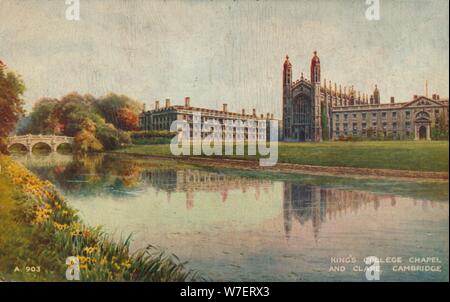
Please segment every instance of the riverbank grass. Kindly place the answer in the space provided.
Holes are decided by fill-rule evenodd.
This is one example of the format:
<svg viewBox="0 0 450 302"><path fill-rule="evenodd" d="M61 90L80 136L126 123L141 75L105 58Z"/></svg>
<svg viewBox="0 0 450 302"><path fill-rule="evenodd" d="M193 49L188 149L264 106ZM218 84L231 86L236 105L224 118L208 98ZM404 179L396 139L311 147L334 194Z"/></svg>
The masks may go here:
<svg viewBox="0 0 450 302"><path fill-rule="evenodd" d="M50 182L42 181L26 169L9 158L0 154L0 280L21 281L65 281L67 269L75 263L79 264L81 281L185 281L201 279L197 273L188 270L175 256L164 253L154 246L150 246L133 254L129 252L130 238L119 242L114 242L98 228L87 227L83 223L58 193ZM72 263L66 264L68 257L74 257Z"/></svg>
<svg viewBox="0 0 450 302"><path fill-rule="evenodd" d="M331 141L333 142L311 143L292 143L280 142L278 151L279 155L278 162L308 165L350 167L357 168L391 169L402 170L443 172L448 171L449 155L449 146L448 141L371 141L345 142ZM169 143L162 145L140 145L132 146L122 149L116 152L145 155L164 156L172 156ZM250 160L256 160L260 156L253 156L245 155L243 156L224 156L222 157Z"/></svg>

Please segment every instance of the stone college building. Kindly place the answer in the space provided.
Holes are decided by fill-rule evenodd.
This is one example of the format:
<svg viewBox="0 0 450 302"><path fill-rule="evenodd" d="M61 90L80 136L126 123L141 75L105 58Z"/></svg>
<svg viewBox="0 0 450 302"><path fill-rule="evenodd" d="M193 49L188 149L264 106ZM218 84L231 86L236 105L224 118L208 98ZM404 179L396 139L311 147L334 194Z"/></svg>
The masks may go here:
<svg viewBox="0 0 450 302"><path fill-rule="evenodd" d="M282 125L282 135L284 141L320 141L324 139L347 139L351 137L365 138L376 137L398 139L419 139L430 140L432 128L444 128L448 130L448 99L440 99L439 95L435 94L431 97L415 95L411 100L399 103L392 96L389 103L380 103L380 92L376 84L372 94L362 94L351 87L342 87L325 80L321 83L321 70L320 59L315 51L310 66L310 81L301 74L300 79L293 81L292 66L287 55L283 67L283 89L282 104L283 108Z"/></svg>

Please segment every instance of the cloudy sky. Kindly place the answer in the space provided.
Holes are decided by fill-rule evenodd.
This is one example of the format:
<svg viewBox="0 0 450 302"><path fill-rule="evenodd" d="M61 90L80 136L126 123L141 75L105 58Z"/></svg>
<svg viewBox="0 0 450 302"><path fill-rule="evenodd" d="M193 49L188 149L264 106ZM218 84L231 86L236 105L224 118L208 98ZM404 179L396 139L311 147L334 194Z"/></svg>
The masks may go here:
<svg viewBox="0 0 450 302"><path fill-rule="evenodd" d="M28 89L25 95L28 109L39 98L44 96L59 97L72 91L100 96L110 92L125 94L144 102L150 109L156 99L172 98L172 103L182 104L184 96L190 96L192 105L217 108L225 101L232 112L255 107L260 112L274 112L278 118L281 112L281 71L285 55L290 54L295 79L303 72L309 77L309 64L313 51L317 49L322 65L322 77L344 85L353 85L362 92L371 92L375 83L380 87L382 102L387 102L391 94L398 100L407 101L414 94L423 94L425 80L429 81L430 92L448 96L449 45L448 0L381 0L380 21L369 21L365 18L366 0L265 1L199 0L193 1L81 0L81 21L69 21L65 19L66 0L0 0L0 59L23 76Z"/></svg>

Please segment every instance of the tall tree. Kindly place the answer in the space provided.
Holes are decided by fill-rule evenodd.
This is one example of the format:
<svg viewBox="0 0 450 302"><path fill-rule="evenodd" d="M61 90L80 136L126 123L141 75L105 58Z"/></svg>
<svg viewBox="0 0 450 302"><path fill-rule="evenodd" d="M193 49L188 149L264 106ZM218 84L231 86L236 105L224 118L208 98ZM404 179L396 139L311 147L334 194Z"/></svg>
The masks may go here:
<svg viewBox="0 0 450 302"><path fill-rule="evenodd" d="M95 107L97 111L104 117L107 123L111 123L117 128L123 130L131 130L126 128L130 127L129 121L129 117L133 115L137 116L142 108L142 104L124 95L119 95L111 93L99 99L95 103ZM119 115L121 111L122 116Z"/></svg>
<svg viewBox="0 0 450 302"><path fill-rule="evenodd" d="M30 119L30 123L26 132L34 134L54 134L54 129L58 123L58 121L53 113L58 103L58 99L47 98L45 97L38 100L33 107L32 113L29 115Z"/></svg>
<svg viewBox="0 0 450 302"><path fill-rule="evenodd" d="M25 88L24 83L20 76L12 71L8 70L6 66L0 60L0 153L7 153L7 144L6 139L14 129L20 117L24 112L23 106L24 102L22 98Z"/></svg>
<svg viewBox="0 0 450 302"><path fill-rule="evenodd" d="M139 119L137 114L131 110L127 108L120 108L117 113L119 124L119 129L121 129L127 131L133 131L138 130L138 123Z"/></svg>

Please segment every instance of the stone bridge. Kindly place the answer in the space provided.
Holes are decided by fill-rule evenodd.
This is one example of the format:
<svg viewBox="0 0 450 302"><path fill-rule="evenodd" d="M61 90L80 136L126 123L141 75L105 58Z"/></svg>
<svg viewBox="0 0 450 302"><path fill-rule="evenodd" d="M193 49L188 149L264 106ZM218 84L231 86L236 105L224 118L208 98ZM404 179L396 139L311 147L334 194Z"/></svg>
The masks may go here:
<svg viewBox="0 0 450 302"><path fill-rule="evenodd" d="M29 135L18 136L14 136L8 137L8 149L14 145L21 145L25 147L28 152L32 152L33 149L36 144L41 143L45 144L49 146L52 152L56 152L57 149L60 145L65 144L73 145L74 141L73 137L62 136L48 135L35 135L27 134Z"/></svg>

